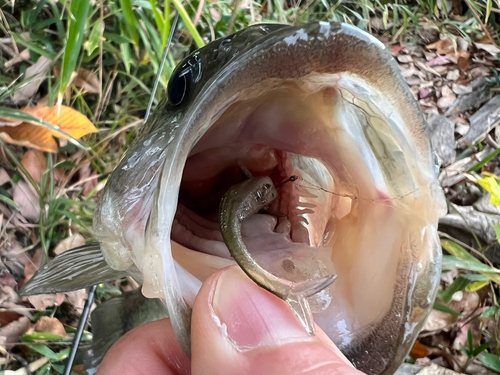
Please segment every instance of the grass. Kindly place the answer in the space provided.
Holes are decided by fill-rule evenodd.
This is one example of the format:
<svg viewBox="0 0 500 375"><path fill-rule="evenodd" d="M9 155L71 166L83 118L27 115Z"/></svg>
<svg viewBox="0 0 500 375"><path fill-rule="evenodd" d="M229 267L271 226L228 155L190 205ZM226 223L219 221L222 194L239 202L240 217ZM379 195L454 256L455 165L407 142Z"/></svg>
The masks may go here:
<svg viewBox="0 0 500 375"><path fill-rule="evenodd" d="M176 34L160 79L160 87L155 97L155 105L162 98L170 75L178 62L192 50L257 22L281 22L295 24L318 20L346 22L386 38L388 42L414 41L420 27L434 27L453 40L458 36L471 40L482 38L499 46L500 0L466 0L458 3L461 9L447 9L447 1L429 0L404 1L364 0L333 1L329 0L234 0L164 0L125 0L28 1L0 2L0 25L5 35L0 42L0 115L23 120L27 115L18 111L19 107L35 104L44 97L49 105L60 103L73 107L90 118L99 130L98 134L85 137L83 142L75 140L61 145L57 154L46 153L47 165L38 184L20 161L26 149L0 142L0 165L10 174L13 183L23 180L32 185L39 197L40 218L38 222L2 231L2 242L10 237L18 239L26 249L42 248L46 260L57 244L76 231L91 240L92 217L99 193L122 155L135 137L137 127L142 123L163 52L170 34L172 21L177 12L180 16ZM443 246L450 252L445 259L448 265L460 269L461 276L440 294L435 308L455 314L448 305L454 292L489 286L493 297L491 307L483 313L496 318L497 330L483 333L483 344L476 346L470 341L464 350L471 362L477 357L497 372L500 366L490 355L500 353L500 337L498 333L500 310L497 301L499 272L482 258L473 256L463 246L448 242ZM51 66L37 94L21 102L13 102L11 96L31 81L24 81L24 74L41 56L51 59ZM30 345L30 350L51 359L38 370L37 374L49 374L66 353L65 349L54 352L46 346ZM75 72L79 67L96 73L99 84L95 93L86 95L76 83ZM86 195L78 173L89 165L97 172L99 183ZM0 187L0 201L16 212L17 208L6 188ZM37 120L40 126L52 127L50 123ZM30 54L22 56L21 48L27 48ZM12 59L22 59L13 65Z"/></svg>

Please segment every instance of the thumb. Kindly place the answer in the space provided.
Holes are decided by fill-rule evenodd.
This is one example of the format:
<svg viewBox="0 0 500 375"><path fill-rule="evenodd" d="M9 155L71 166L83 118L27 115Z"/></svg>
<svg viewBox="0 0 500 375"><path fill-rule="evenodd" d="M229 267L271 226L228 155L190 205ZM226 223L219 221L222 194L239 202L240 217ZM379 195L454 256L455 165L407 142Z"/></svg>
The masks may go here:
<svg viewBox="0 0 500 375"><path fill-rule="evenodd" d="M321 330L317 327L317 336L312 336L307 333L289 306L282 300L256 285L238 267L228 267L211 276L204 284L195 301L192 319L192 375L229 374L247 375L288 374L327 374L362 375L349 362Z"/></svg>

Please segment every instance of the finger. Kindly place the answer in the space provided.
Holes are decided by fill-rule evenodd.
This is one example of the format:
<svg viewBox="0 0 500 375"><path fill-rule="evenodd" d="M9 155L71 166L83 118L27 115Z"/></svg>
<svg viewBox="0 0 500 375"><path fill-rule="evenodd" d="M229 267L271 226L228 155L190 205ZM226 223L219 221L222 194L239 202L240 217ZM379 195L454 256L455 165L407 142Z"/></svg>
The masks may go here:
<svg viewBox="0 0 500 375"><path fill-rule="evenodd" d="M257 286L238 267L230 267L215 274L205 282L195 301L192 319L192 375L231 374L245 375L256 374L262 375L273 374L329 374L360 375L322 331L317 326L318 336L312 336L308 334L288 305L277 297Z"/></svg>
<svg viewBox="0 0 500 375"><path fill-rule="evenodd" d="M171 324L170 319L163 319L157 321L145 324L130 331L119 339L110 349L104 358L98 370L96 375L148 375L152 374L173 375L179 375L190 374L190 362L188 358L184 353L179 345Z"/></svg>

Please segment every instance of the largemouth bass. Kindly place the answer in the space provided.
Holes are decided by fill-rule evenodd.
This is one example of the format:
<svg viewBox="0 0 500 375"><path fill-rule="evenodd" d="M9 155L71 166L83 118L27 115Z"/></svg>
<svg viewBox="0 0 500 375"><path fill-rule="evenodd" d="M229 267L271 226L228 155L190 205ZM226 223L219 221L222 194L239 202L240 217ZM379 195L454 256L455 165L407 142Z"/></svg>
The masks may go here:
<svg viewBox="0 0 500 375"><path fill-rule="evenodd" d="M109 179L95 215L94 232L101 248L92 246L92 256L86 255L85 248L60 256L39 271L25 288L27 294L78 288L118 276L131 275L141 282L144 296L163 299L182 348L189 354L191 306L204 280L218 269L234 264L223 238L218 218L219 203L227 190L244 179L243 168L257 176L269 176L279 194L266 212L256 213L242 221L241 235L248 250L261 267L278 277L298 283L326 275L338 275L335 283L308 299L314 320L360 370L368 374L391 374L399 366L413 343L434 300L440 274L441 252L437 231L438 218L445 213L444 197L436 178L436 167L421 112L391 55L377 39L351 25L321 22L301 26L257 25L213 42L189 55L173 72L163 101ZM70 260L78 255L83 260L77 264Z"/></svg>

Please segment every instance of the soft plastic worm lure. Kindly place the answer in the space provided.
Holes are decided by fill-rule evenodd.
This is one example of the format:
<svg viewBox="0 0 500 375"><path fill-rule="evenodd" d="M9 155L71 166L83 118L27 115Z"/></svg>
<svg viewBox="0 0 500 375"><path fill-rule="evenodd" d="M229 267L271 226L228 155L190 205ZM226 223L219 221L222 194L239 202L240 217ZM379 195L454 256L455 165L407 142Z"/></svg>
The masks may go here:
<svg viewBox="0 0 500 375"><path fill-rule="evenodd" d="M307 299L331 285L338 275L329 275L325 277L296 283L276 276L262 268L253 258L243 241L241 230L243 220L266 207L279 195L270 177L256 177L244 181L231 187L222 198L220 207L219 218L223 238L232 256L247 275L259 285L285 301L290 305L300 320L302 324L311 335L315 335L313 316Z"/></svg>

